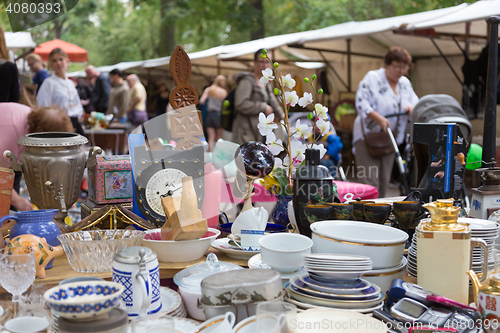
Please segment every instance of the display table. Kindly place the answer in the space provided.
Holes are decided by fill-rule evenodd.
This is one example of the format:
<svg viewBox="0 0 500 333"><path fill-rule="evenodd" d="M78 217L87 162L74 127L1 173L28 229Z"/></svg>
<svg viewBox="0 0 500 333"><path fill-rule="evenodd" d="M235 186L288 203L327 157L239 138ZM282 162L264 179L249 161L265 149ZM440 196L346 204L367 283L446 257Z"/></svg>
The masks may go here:
<svg viewBox="0 0 500 333"><path fill-rule="evenodd" d="M110 281L112 277L112 272L92 273L84 273L78 272L71 267L65 254L54 259L53 268L46 270L46 275L45 279L37 278L34 283L37 284L56 285L61 281L70 278L80 276L90 276L102 278ZM161 279L173 278L176 273L192 265L206 261L206 255L198 260L189 262L175 263L167 263L159 262L160 278ZM247 260L234 259L227 256L223 253L210 247L206 254L213 252L217 255L219 261L229 262L235 264L245 267L247 267ZM4 290L0 288L0 292L5 292Z"/></svg>

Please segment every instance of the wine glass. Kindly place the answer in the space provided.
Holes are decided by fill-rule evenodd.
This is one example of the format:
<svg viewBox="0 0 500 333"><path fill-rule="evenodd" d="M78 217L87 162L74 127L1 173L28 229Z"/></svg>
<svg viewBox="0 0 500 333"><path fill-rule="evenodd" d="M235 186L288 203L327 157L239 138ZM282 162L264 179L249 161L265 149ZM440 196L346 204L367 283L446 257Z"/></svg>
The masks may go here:
<svg viewBox="0 0 500 333"><path fill-rule="evenodd" d="M7 247L0 250L0 282L3 288L11 294L14 307L14 313L13 315L15 318L19 305L20 296L34 283L36 271L35 258L35 254L32 249L25 247Z"/></svg>

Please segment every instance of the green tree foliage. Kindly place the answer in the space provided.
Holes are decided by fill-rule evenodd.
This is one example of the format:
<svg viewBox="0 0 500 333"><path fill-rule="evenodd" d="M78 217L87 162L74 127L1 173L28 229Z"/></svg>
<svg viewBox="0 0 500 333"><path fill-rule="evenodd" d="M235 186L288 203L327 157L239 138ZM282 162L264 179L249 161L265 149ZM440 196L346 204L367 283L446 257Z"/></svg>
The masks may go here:
<svg viewBox="0 0 500 333"><path fill-rule="evenodd" d="M59 37L66 41L74 43L88 50L90 62L96 66L113 64L118 62L148 59L168 55L176 44L180 44L189 52L201 50L216 46L243 42L263 33L267 36L310 30L350 21L361 21L419 12L456 5L461 3L475 1L439 0L80 0L77 6L67 14L53 21L31 29L35 41L39 43ZM0 24L9 32L8 20L4 8L0 4Z"/></svg>

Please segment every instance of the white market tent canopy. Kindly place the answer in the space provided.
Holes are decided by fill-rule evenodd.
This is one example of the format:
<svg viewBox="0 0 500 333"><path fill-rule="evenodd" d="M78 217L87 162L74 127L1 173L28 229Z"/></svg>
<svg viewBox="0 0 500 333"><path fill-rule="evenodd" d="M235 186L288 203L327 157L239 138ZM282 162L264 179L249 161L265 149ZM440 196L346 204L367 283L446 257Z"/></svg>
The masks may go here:
<svg viewBox="0 0 500 333"><path fill-rule="evenodd" d="M467 49L471 57L478 55L487 42L488 26L484 20L493 15L500 15L500 0L483 0L470 4L463 4L452 7L419 13L361 22L353 21L315 30L269 37L242 43L220 46L189 54L192 64L193 77L199 75L207 77L218 74L233 75L239 71L251 69L254 53L261 48L268 49L272 60L280 62L282 71L295 72L300 71L297 62L305 63L314 62L309 66L303 64L299 67L319 68L317 61L327 65L333 89L337 91L355 91L358 83L367 71L381 67L383 63L383 58L389 47L395 45L401 46L408 50L414 59L411 74L417 92L420 96L431 93L446 93L460 100L461 92L461 83L456 79L461 77L461 67L464 61L463 50ZM103 72L108 72L115 67L127 71L134 71L139 74L169 76L169 57L134 62L128 62L97 68ZM447 65L441 54L446 57L451 66Z"/></svg>
<svg viewBox="0 0 500 333"><path fill-rule="evenodd" d="M37 45L33 40L30 32L5 32L5 36L7 48L15 53L20 49L34 49Z"/></svg>

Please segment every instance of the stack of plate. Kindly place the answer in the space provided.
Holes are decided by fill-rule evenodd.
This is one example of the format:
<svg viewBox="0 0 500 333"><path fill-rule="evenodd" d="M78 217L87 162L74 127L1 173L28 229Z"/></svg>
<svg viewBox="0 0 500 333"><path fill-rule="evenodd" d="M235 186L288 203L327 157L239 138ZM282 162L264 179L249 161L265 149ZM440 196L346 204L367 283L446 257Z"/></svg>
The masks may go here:
<svg viewBox="0 0 500 333"><path fill-rule="evenodd" d="M167 287L160 287L160 291L162 303L162 308L158 314L167 315L174 317L184 318L187 316L187 312L183 304L180 294L173 290Z"/></svg>
<svg viewBox="0 0 500 333"><path fill-rule="evenodd" d="M372 268L372 263L370 257L351 255L314 253L303 257L307 272L299 272L290 278L289 283L285 285L289 295L289 302L293 303L302 308L325 307L347 309L368 313L379 307L383 304L384 294L378 286L360 278L362 274L369 272Z"/></svg>
<svg viewBox="0 0 500 333"><path fill-rule="evenodd" d="M314 276L306 272L300 272L290 278L289 282L284 284L289 296L287 301L303 309L322 307L351 310L363 313L370 313L374 310L383 307L384 294L379 287L363 279L332 279L319 276Z"/></svg>
<svg viewBox="0 0 500 333"><path fill-rule="evenodd" d="M457 222L464 223L468 223L471 227L471 237L476 238L483 239L486 243L488 247L488 269L490 270L494 269L494 249L495 241L499 234L500 225L495 222L480 219L466 218L459 218ZM412 243L408 250L408 264L407 269L410 276L417 277L417 238L415 233L412 239ZM484 255L483 250L479 247L475 247L473 250L473 264L472 268L477 273L482 273L482 264Z"/></svg>
<svg viewBox="0 0 500 333"><path fill-rule="evenodd" d="M362 274L369 272L372 268L372 263L370 258L368 257L353 255L329 254L314 253L304 256L304 264L306 269L312 276L316 276L333 279L359 279Z"/></svg>

